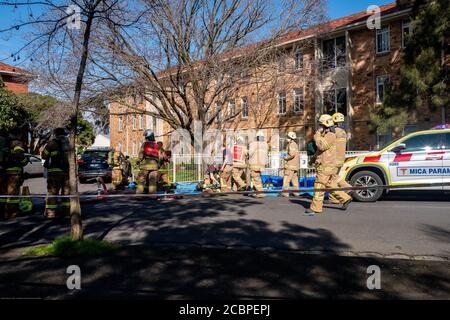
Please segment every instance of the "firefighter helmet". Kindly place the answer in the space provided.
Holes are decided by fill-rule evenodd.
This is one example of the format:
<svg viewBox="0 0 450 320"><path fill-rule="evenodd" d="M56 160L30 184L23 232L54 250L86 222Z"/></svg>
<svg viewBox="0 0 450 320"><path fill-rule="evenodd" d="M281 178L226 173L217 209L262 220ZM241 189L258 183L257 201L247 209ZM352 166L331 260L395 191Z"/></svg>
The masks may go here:
<svg viewBox="0 0 450 320"><path fill-rule="evenodd" d="M297 139L296 133L292 131L291 131L287 133L287 137L290 139L294 140Z"/></svg>
<svg viewBox="0 0 450 320"><path fill-rule="evenodd" d="M332 118L333 117L328 114L322 114L319 119L319 123L324 126L329 128L330 127L334 126L334 123Z"/></svg>
<svg viewBox="0 0 450 320"><path fill-rule="evenodd" d="M145 130L144 134L144 138L149 141L155 141L155 139L154 132L152 130L146 129L148 130Z"/></svg>
<svg viewBox="0 0 450 320"><path fill-rule="evenodd" d="M345 120L345 118L343 114L338 112L336 113L334 113L332 117L333 121L333 122L337 123L346 121Z"/></svg>

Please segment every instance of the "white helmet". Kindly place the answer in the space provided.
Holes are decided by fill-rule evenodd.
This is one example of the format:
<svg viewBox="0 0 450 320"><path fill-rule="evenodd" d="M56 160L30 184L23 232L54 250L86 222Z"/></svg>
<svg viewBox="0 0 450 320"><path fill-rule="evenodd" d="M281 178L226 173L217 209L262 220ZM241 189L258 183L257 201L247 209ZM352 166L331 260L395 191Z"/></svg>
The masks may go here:
<svg viewBox="0 0 450 320"><path fill-rule="evenodd" d="M256 137L265 137L264 132L262 130L258 130L256 134Z"/></svg>
<svg viewBox="0 0 450 320"><path fill-rule="evenodd" d="M291 131L287 133L287 137L290 139L294 140L297 139L296 133L292 131Z"/></svg>
<svg viewBox="0 0 450 320"><path fill-rule="evenodd" d="M245 142L245 140L243 136L238 136L236 142L238 144L244 144Z"/></svg>

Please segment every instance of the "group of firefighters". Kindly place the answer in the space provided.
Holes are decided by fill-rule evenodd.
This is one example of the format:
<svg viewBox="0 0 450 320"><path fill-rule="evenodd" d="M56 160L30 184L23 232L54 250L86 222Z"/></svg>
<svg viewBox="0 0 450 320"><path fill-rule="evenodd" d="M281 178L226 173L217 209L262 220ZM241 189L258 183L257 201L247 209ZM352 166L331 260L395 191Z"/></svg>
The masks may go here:
<svg viewBox="0 0 450 320"><path fill-rule="evenodd" d="M232 182L236 186L234 190L239 191L247 191L251 189L258 191L263 191L263 185L261 181L261 172L266 166L268 150L264 135L262 131L258 131L255 141L250 142L248 150L242 137L238 137L232 152L224 147L223 158L223 164L220 169L212 165L208 167L202 186L202 190L228 192L232 190ZM339 178L339 172L344 162L347 142L347 135L345 129L345 119L343 113L336 113L332 116L324 113L319 119L319 128L315 134L313 139L308 145L310 150L311 164L316 168L316 175L314 189L323 189L348 188L352 186L344 180ZM287 132L288 143L286 155L283 159L284 163L283 189L282 197L289 197L289 192L295 197L300 195L294 191L299 189L300 151L296 141L297 137L295 132ZM333 191L329 193L330 203L339 204L344 211L353 199L348 192L338 191ZM310 216L322 212L325 192L314 192L313 201L305 213ZM254 193L253 197L265 197L264 193ZM251 176L247 180L245 176L248 168ZM289 191L291 184L293 192ZM248 180L250 185L244 182Z"/></svg>
<svg viewBox="0 0 450 320"><path fill-rule="evenodd" d="M201 189L210 191L212 185L222 192L231 192L233 182L237 191L249 190L264 191L260 173L266 166L268 150L263 131L258 131L254 140L246 148L243 136L238 138L231 151L224 148L223 163L220 168L209 165ZM314 189L328 189L352 187L344 180L339 178L338 174L345 159L347 136L344 126L345 118L341 113L336 113L332 116L325 114L320 116L318 129L308 147L316 173ZM45 161L44 165L47 171L47 196L45 206L45 215L49 218L56 218L58 211L62 217L70 214L70 198L61 198L59 209L57 195L70 195L69 176L69 160L68 156L69 142L64 128L55 128L51 139L42 151L42 157ZM0 194L7 197L0 197L0 219L12 219L20 213L20 199L12 196L19 195L23 179L23 168L29 161L25 154L25 150L17 132L0 132ZM170 151L164 150L161 142L156 142L154 134L151 130L145 130L144 135L145 140L140 149L138 161L139 169L136 193L156 194L159 182L167 189L170 185L168 175L168 165L171 156ZM288 132L287 136L288 140L287 151L284 158L283 197L289 197L289 190L292 183L292 196L300 196L296 191L299 187L300 153L295 132ZM131 164L116 147L109 155L108 162L112 170L112 189L117 190L128 184L128 179L131 174ZM330 194L330 203L339 204L345 210L353 198L347 192L333 190ZM306 211L307 216L322 212L325 192L319 191L314 193L311 205ZM264 193L254 193L253 197L264 197ZM246 178L247 168L250 173L250 179ZM250 186L245 182L250 180Z"/></svg>

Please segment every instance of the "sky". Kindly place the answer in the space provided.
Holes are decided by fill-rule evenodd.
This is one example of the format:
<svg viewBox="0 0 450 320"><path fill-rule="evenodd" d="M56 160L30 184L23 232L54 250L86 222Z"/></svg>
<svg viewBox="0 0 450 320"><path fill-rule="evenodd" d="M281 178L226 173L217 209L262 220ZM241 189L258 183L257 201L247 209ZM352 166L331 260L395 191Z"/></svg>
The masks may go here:
<svg viewBox="0 0 450 320"><path fill-rule="evenodd" d="M381 5L393 2L395 0L328 0L328 14L329 18L333 19L366 10L371 5ZM21 60L14 61L10 56L12 52L14 52L20 48L24 41L18 36L19 32L12 32L14 36L6 37L0 33L0 62L2 62L18 66L22 65L26 61L23 61L23 56L21 56ZM0 30L10 26L16 21L18 17L26 17L29 13L27 9L18 9L6 8L0 5Z"/></svg>

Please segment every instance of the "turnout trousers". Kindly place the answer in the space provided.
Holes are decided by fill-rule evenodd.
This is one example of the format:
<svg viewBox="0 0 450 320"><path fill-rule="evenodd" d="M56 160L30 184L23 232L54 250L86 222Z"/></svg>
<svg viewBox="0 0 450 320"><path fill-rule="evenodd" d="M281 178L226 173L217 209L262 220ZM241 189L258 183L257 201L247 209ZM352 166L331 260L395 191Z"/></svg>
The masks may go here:
<svg viewBox="0 0 450 320"><path fill-rule="evenodd" d="M70 195L69 174L62 172L60 173L49 173L47 179L47 195L45 207L45 215L49 218L55 218L57 213L58 205L58 198L52 196L63 195ZM66 217L70 215L70 198L60 198L59 202L62 216Z"/></svg>
<svg viewBox="0 0 450 320"><path fill-rule="evenodd" d="M337 187L335 179L335 169L331 170L325 170L323 171L319 169L317 173L315 182L314 187L316 189L333 188ZM317 213L321 213L323 210L323 202L325 194L325 191L319 191L314 193L313 200L310 207L311 210ZM335 191L330 193L340 202L338 203L344 203L352 199L347 193L340 191Z"/></svg>
<svg viewBox="0 0 450 320"><path fill-rule="evenodd" d="M292 180L292 185L294 190L298 190L299 189L298 170L296 170L284 169L283 184L282 190L289 190L290 184ZM281 195L284 197L288 197L290 193L282 193ZM295 197L300 195L298 193L294 193Z"/></svg>

